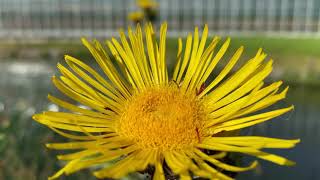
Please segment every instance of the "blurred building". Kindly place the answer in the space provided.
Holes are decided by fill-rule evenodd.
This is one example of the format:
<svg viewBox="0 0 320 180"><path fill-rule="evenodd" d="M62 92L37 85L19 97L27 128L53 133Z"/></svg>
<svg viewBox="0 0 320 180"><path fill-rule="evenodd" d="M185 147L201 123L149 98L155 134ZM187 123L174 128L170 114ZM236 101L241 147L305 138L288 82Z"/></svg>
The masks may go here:
<svg viewBox="0 0 320 180"><path fill-rule="evenodd" d="M230 34L249 35L253 34L274 35L319 35L320 27L320 0L158 0L159 4L159 13L158 22L167 21L169 25L169 35L174 36L183 32L192 30L195 25L202 25L207 22L212 32L220 34ZM82 36L87 36L104 37L112 35L121 27L125 27L131 23L127 20L128 13L136 10L135 0L0 0L0 39L53 38L70 38Z"/></svg>

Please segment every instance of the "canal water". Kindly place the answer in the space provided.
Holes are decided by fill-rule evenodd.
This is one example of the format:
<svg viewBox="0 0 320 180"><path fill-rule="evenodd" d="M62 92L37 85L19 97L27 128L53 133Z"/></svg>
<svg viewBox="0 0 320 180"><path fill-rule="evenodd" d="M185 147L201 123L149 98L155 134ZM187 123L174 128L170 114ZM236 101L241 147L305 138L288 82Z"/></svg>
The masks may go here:
<svg viewBox="0 0 320 180"><path fill-rule="evenodd" d="M50 77L57 72L54 64L44 61L24 62L26 61L0 61L0 179L23 179L27 180L32 179L44 179L60 168L62 164L55 159L56 152L46 150L44 143L56 141L62 139L55 135L47 128L31 120L32 114L46 110L59 110L59 107L48 102L46 98L48 92L58 94L50 81ZM301 142L296 148L287 150L273 150L267 151L284 156L298 163L293 167L284 167L260 160L261 164L256 170L240 174L236 179L247 180L256 180L295 179L299 180L320 179L320 130L320 86L291 85L287 99L275 106L284 107L295 104L295 110L292 112L250 129L250 134L255 135L284 138L300 138ZM94 179L86 170L69 177L61 178L66 180L73 179ZM245 161L251 160L246 158Z"/></svg>

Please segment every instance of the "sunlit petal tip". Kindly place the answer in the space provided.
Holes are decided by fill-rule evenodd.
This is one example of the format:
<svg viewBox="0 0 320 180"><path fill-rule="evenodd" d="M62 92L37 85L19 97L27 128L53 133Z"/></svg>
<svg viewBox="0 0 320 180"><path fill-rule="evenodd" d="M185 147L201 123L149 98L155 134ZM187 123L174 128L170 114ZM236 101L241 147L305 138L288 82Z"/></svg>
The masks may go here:
<svg viewBox="0 0 320 180"><path fill-rule="evenodd" d="M281 80L279 81L278 81L276 86L278 86L278 87L282 85L283 83L283 81Z"/></svg>
<svg viewBox="0 0 320 180"><path fill-rule="evenodd" d="M272 66L274 62L274 61L275 60L271 59L267 62L271 64L269 65Z"/></svg>
<svg viewBox="0 0 320 180"><path fill-rule="evenodd" d="M249 169L253 169L257 167L259 164L260 163L256 160L254 161L250 164Z"/></svg>
<svg viewBox="0 0 320 180"><path fill-rule="evenodd" d="M59 160L64 160L64 159L61 155L57 155L56 158Z"/></svg>
<svg viewBox="0 0 320 180"><path fill-rule="evenodd" d="M102 176L104 175L100 172L93 172L93 174L96 178L101 179L105 178L105 176Z"/></svg>
<svg viewBox="0 0 320 180"><path fill-rule="evenodd" d="M82 37L81 40L82 44L86 46L89 44L90 44L88 40L86 39L88 38Z"/></svg>
<svg viewBox="0 0 320 180"><path fill-rule="evenodd" d="M50 94L48 94L47 97L49 100L52 99L53 96Z"/></svg>
<svg viewBox="0 0 320 180"><path fill-rule="evenodd" d="M59 68L60 72L64 67L61 63L57 63L57 68Z"/></svg>
<svg viewBox="0 0 320 180"><path fill-rule="evenodd" d="M285 98L289 89L289 86L286 86L286 88L282 90L281 95L284 99ZM293 105L292 104L292 106L293 106Z"/></svg>
<svg viewBox="0 0 320 180"><path fill-rule="evenodd" d="M294 110L295 106L294 105L290 106L292 107L291 110Z"/></svg>
<svg viewBox="0 0 320 180"><path fill-rule="evenodd" d="M288 160L282 165L287 166L295 166L296 164L296 162L289 160Z"/></svg>
<svg viewBox="0 0 320 180"><path fill-rule="evenodd" d="M48 143L45 144L46 148L52 149L50 148L52 148L52 144Z"/></svg>
<svg viewBox="0 0 320 180"><path fill-rule="evenodd" d="M123 28L119 28L118 31L120 35L125 35L125 32ZM128 26L128 28L129 28L129 27Z"/></svg>
<svg viewBox="0 0 320 180"><path fill-rule="evenodd" d="M160 25L167 28L167 23L168 25L167 21L165 21Z"/></svg>
<svg viewBox="0 0 320 180"><path fill-rule="evenodd" d="M37 121L39 120L39 114L36 114L32 116L32 120L33 119Z"/></svg>

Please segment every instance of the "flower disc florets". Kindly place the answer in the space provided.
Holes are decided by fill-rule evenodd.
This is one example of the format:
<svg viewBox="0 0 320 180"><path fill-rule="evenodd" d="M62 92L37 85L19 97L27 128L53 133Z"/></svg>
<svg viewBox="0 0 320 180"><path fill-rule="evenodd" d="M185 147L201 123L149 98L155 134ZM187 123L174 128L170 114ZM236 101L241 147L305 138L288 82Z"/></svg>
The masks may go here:
<svg viewBox="0 0 320 180"><path fill-rule="evenodd" d="M119 133L135 141L140 146L144 148L157 148L162 150L177 149L191 147L200 142L200 141L203 136L203 122L206 117L204 110L201 104L201 101L197 100L195 95L187 94L180 91L178 87L171 85L172 86L156 87L150 88L142 92L137 94L130 100L126 106L125 111L119 120L118 129Z"/></svg>

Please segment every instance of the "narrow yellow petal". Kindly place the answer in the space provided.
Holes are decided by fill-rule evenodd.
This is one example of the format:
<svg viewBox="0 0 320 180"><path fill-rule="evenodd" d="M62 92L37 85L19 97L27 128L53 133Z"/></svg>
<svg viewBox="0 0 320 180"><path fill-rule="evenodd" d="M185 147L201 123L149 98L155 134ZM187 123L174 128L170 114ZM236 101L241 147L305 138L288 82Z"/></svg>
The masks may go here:
<svg viewBox="0 0 320 180"><path fill-rule="evenodd" d="M178 74L177 82L179 85L182 80L182 78L185 72L185 70L190 60L190 56L192 43L192 35L190 34L188 34L186 42L186 46L184 54L184 56L181 67Z"/></svg>
<svg viewBox="0 0 320 180"><path fill-rule="evenodd" d="M206 69L205 73L203 75L199 81L200 84L203 84L207 79L212 72L215 67L220 60L223 56L227 50L229 46L231 40L229 39L231 38L228 38L217 53L211 61L207 68ZM199 97L202 97L203 95L204 94L200 94Z"/></svg>
<svg viewBox="0 0 320 180"><path fill-rule="evenodd" d="M55 132L64 137L74 140L93 140L102 139L108 137L114 136L117 134L113 133L109 133L100 135L95 135L94 137L85 135L76 135L68 133L65 132L53 127L49 126L50 130L51 129Z"/></svg>
<svg viewBox="0 0 320 180"><path fill-rule="evenodd" d="M242 118L230 120L220 124L221 125L215 125L213 132L214 133L220 132L223 131L230 131L240 129L264 122L273 118L281 115L293 109L293 106L289 106L291 107L276 110L265 113L260 114Z"/></svg>
<svg viewBox="0 0 320 180"><path fill-rule="evenodd" d="M117 90L108 82L103 78L94 70L90 67L79 60L76 59L70 56L67 56L66 54L65 59L67 63L74 72L75 72L81 77L89 83L94 87L98 89L99 91L103 93L117 102L121 102L125 100L125 99L121 93ZM80 67L82 68L91 74L96 80L95 80L79 68Z"/></svg>
<svg viewBox="0 0 320 180"><path fill-rule="evenodd" d="M56 157L60 160L68 161L76 159L79 159L91 156L96 154L100 152L96 150L82 150L84 151L80 151L73 153L61 155L59 155Z"/></svg>
<svg viewBox="0 0 320 180"><path fill-rule="evenodd" d="M198 27L195 27L194 34L194 39L192 49L191 55L185 76L184 75L184 79L182 83L182 89L186 90L190 82L191 78L193 74L192 74L193 69L196 68L199 62L196 58L199 46L199 36Z"/></svg>
<svg viewBox="0 0 320 180"><path fill-rule="evenodd" d="M161 76L160 78L163 83L168 83L168 74L166 66L166 39L167 27L167 23L165 22L164 24L163 22L160 28L160 41L159 52L160 58L159 56L160 68Z"/></svg>
<svg viewBox="0 0 320 180"><path fill-rule="evenodd" d="M213 88L228 74L239 59L243 51L243 46L241 46L235 53L232 57L229 62L219 74L208 86L199 96L201 96L208 93Z"/></svg>
<svg viewBox="0 0 320 180"><path fill-rule="evenodd" d="M107 105L100 104L94 101L93 101L86 97L76 92L70 88L68 87L60 81L54 76L52 79L53 82L56 87L63 93L76 101L77 101L87 106L97 110L107 115L109 115L113 116L114 114L115 113L108 110L104 109L108 107Z"/></svg>
<svg viewBox="0 0 320 180"><path fill-rule="evenodd" d="M217 150L222 150L230 152L238 152L250 155L255 156L261 159L267 160L280 165L288 165L286 166L294 165L295 163L287 159L276 155L263 152L254 148L242 147L235 146L222 144L215 143L211 145L207 144L199 144L198 147L206 149Z"/></svg>
<svg viewBox="0 0 320 180"><path fill-rule="evenodd" d="M245 65L232 76L221 85L211 92L207 97L212 104L216 102L229 93L236 88L250 75L255 71L265 57L265 55L264 54L260 55L260 51L259 51L256 56L256 57L247 62ZM229 43L230 42L226 42L225 49L228 47ZM204 95L203 91L199 96L200 98ZM225 51L224 49L223 54ZM220 56L219 59L221 58Z"/></svg>
<svg viewBox="0 0 320 180"><path fill-rule="evenodd" d="M289 148L294 147L296 143L300 142L300 140L299 139L291 140L280 139L263 137L253 136L245 136L241 137L215 137L208 139L203 142L209 142L213 144L217 142L218 143L231 145L240 146L244 146L256 148L258 149L263 148Z"/></svg>
<svg viewBox="0 0 320 180"><path fill-rule="evenodd" d="M209 155L210 157L216 159L220 159L224 158L227 154L226 152L221 152L211 155Z"/></svg>
<svg viewBox="0 0 320 180"><path fill-rule="evenodd" d="M179 173L183 172L188 169L188 165L183 162L182 162L174 155L172 151L168 152L164 152L164 154L165 160L168 165L172 171L173 172L176 174L181 174Z"/></svg>
<svg viewBox="0 0 320 180"><path fill-rule="evenodd" d="M96 177L100 179L110 177L110 178L119 179L122 177L126 176L129 173L135 171L136 164L134 162L134 158L137 152L133 152L133 153L125 157L114 164L108 167L100 169L101 170L96 171L93 173Z"/></svg>
<svg viewBox="0 0 320 180"><path fill-rule="evenodd" d="M111 61L109 57L107 55L103 50L100 44L96 41L95 42L96 47L100 48L98 49L97 49L86 40L87 39L82 38L82 41L84 45L88 48L91 53L95 58L95 59L102 69L106 75L111 81L118 89L123 94L127 97L131 97L130 96L129 88L124 79L122 78L117 74L119 74L116 70L115 68L110 61Z"/></svg>
<svg viewBox="0 0 320 180"><path fill-rule="evenodd" d="M212 179L215 178L223 180L232 180L234 179L218 171L202 160L198 159L196 159L196 161L199 165L199 166L212 174Z"/></svg>
<svg viewBox="0 0 320 180"><path fill-rule="evenodd" d="M271 73L272 69L272 61L269 61L266 65L264 69L260 71L250 79L246 81L243 85L239 87L235 90L223 98L218 101L214 103L214 109L211 110L213 110L217 109L230 103L238 99L249 92L256 87Z"/></svg>
<svg viewBox="0 0 320 180"><path fill-rule="evenodd" d="M232 118L236 118L241 116L255 112L270 106L271 105L285 98L286 94L288 90L288 87L281 92L281 93L274 95L268 96L263 99L262 99L254 104L248 107L243 109L233 116L232 117Z"/></svg>
<svg viewBox="0 0 320 180"><path fill-rule="evenodd" d="M133 152L137 150L137 147L133 146L131 146L124 148L110 151L110 150L103 152L102 150L102 155L97 157L83 160L80 161L69 168L65 170L66 175L67 174L70 174L80 170L86 168L97 165L113 160L117 159L122 156Z"/></svg>
<svg viewBox="0 0 320 180"><path fill-rule="evenodd" d="M248 167L239 167L226 164L215 159L209 156L197 149L195 149L195 153L201 158L202 158L207 161L218 167L219 167L228 171L237 172L241 172L250 170L255 168L258 164L258 162L256 161L252 162Z"/></svg>
<svg viewBox="0 0 320 180"><path fill-rule="evenodd" d="M177 53L176 62L174 69L173 78L172 77L173 81L177 81L178 72L179 72L181 66L182 52L183 47L183 43L181 38L179 38L178 41L178 49Z"/></svg>
<svg viewBox="0 0 320 180"><path fill-rule="evenodd" d="M283 157L272 154L271 154L264 152L260 151L256 153L253 153L249 152L244 154L246 154L258 157L258 158L266 160L274 163L280 165L288 166L292 166L296 163Z"/></svg>
<svg viewBox="0 0 320 180"><path fill-rule="evenodd" d="M97 112L90 110L78 107L79 106L74 105L60 99L50 95L49 93L48 98L49 100L55 104L57 104L59 106L74 112L77 112L88 116L100 118L108 118L108 116L99 112Z"/></svg>
<svg viewBox="0 0 320 180"><path fill-rule="evenodd" d="M158 162L155 164L155 172L153 178L153 180L165 180L165 177L164 172L162 167L162 163Z"/></svg>
<svg viewBox="0 0 320 180"><path fill-rule="evenodd" d="M159 84L159 75L158 68L156 60L157 58L154 51L155 51L155 43L154 36L152 28L152 25L146 25L145 27L145 31L147 50L150 64L151 68L151 70L153 78L155 84Z"/></svg>

